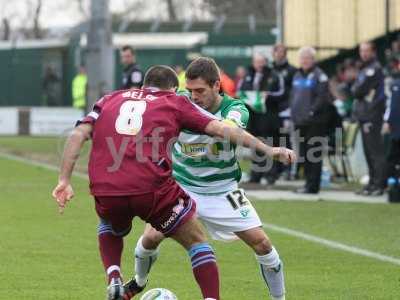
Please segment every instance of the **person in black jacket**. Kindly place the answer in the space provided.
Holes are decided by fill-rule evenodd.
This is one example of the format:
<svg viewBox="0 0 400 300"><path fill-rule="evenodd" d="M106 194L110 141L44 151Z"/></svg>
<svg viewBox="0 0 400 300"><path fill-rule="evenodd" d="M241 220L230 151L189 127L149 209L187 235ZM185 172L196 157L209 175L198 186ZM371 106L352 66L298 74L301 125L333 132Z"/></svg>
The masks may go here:
<svg viewBox="0 0 400 300"><path fill-rule="evenodd" d="M252 66L248 68L246 76L241 86L241 91L261 91L265 92L261 112L254 107L248 106L249 110L249 123L248 130L254 135L266 139L275 146L279 146L279 130L280 126L279 113L279 105L284 94L284 85L283 78L267 66L267 61L265 57L259 53L254 53ZM255 153L253 157L253 162L251 170L250 182L255 183L259 183L262 177L266 177L269 183L273 184L279 175L278 163L271 161L267 162L267 158L259 155Z"/></svg>
<svg viewBox="0 0 400 300"><path fill-rule="evenodd" d="M385 122L383 126L382 132L386 134L387 132L389 135L390 141L388 154L387 159L387 172L388 177L393 177L397 178L400 177L400 58L398 57L392 59L393 66L392 73L393 81L390 88L391 94L389 100L390 105L389 105L385 114Z"/></svg>
<svg viewBox="0 0 400 300"><path fill-rule="evenodd" d="M139 67L136 63L136 58L134 49L130 46L127 45L122 47L120 52L121 62L124 67L122 78L122 84L120 89L141 88L143 84L143 73Z"/></svg>
<svg viewBox="0 0 400 300"><path fill-rule="evenodd" d="M288 62L287 57L287 51L286 47L282 44L279 43L273 46L273 58L272 69L283 78L284 82L284 94L281 100L278 104L279 115L280 123L280 138L284 143L282 146L289 148L291 148L290 135L291 129L290 116L290 112L289 103L293 77L297 70L297 69ZM291 179L291 166L287 166L280 164L279 172L284 172L287 179Z"/></svg>
<svg viewBox="0 0 400 300"><path fill-rule="evenodd" d="M382 68L376 58L375 46L369 42L360 44L359 52L362 63L361 69L351 90L355 99L353 106L353 116L359 122L362 134L363 147L369 171L369 182L363 189L358 192L364 195L379 195L383 194L385 183L385 169L384 171L385 158L384 143L381 131L386 103L386 99L384 91L384 76Z"/></svg>
<svg viewBox="0 0 400 300"><path fill-rule="evenodd" d="M304 161L304 169L306 182L304 187L295 191L299 193L318 193L320 189L320 182L324 148L327 147L327 138L330 102L331 98L328 85L328 77L321 69L317 67L315 59L316 51L310 47L304 47L299 50L300 68L293 77L291 100L290 106L291 110L291 117L300 140L300 156Z"/></svg>

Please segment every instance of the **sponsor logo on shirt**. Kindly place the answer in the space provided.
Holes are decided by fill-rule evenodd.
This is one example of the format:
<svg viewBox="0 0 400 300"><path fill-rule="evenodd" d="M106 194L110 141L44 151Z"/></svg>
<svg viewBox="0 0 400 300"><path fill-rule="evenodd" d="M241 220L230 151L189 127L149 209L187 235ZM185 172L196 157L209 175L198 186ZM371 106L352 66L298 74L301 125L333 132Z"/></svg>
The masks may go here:
<svg viewBox="0 0 400 300"><path fill-rule="evenodd" d="M226 119L228 119L234 121L237 125L242 126L242 122L241 120L242 116L241 112L237 111L230 111L227 116Z"/></svg>
<svg viewBox="0 0 400 300"><path fill-rule="evenodd" d="M218 155L218 152L217 145L215 144L210 145L206 143L188 144L182 143L181 146L182 152L186 155L193 157L203 156L207 154L207 153L211 153L214 155Z"/></svg>

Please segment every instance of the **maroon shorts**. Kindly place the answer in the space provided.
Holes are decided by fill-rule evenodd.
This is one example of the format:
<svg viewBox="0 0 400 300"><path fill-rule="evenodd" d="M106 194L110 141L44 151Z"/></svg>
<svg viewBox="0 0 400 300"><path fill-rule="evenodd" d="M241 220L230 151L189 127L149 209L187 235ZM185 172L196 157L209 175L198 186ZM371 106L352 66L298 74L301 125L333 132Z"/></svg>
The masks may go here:
<svg viewBox="0 0 400 300"><path fill-rule="evenodd" d="M95 196L95 205L96 211L102 222L111 225L113 232L118 235L124 235L129 233L133 218L137 216L149 223L156 229L161 232L166 236L173 235L176 230L190 219L194 215L196 208L196 204L178 185L175 181L170 180L154 192L139 195L121 196Z"/></svg>

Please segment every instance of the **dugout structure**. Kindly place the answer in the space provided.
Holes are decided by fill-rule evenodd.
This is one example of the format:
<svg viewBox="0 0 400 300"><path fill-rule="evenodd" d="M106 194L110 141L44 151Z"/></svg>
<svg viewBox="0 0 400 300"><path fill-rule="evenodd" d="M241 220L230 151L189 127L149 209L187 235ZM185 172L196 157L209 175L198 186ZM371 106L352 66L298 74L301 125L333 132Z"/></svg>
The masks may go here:
<svg viewBox="0 0 400 300"><path fill-rule="evenodd" d="M301 46L308 45L313 46L317 49L318 55L318 59L322 60L337 55L341 51L354 48L361 42L375 39L400 29L400 0L286 0L282 0L283 3L281 11L283 22L282 34L283 42L290 48L289 55L289 59L296 64L297 60L297 51Z"/></svg>

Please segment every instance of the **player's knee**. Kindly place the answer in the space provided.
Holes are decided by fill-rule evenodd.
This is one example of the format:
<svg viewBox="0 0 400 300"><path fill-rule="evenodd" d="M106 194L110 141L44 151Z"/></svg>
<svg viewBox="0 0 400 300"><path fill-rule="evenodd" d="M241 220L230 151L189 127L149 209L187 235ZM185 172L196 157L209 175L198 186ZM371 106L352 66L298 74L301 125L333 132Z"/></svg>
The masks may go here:
<svg viewBox="0 0 400 300"><path fill-rule="evenodd" d="M164 235L155 229L153 228L148 229L150 230L146 230L142 237L142 244L145 249L156 249L162 241L164 239Z"/></svg>
<svg viewBox="0 0 400 300"><path fill-rule="evenodd" d="M203 243L207 241L206 235L205 234L199 222L195 219L191 219L191 220L182 226L177 231L172 237L187 249L188 249L194 245L199 243Z"/></svg>
<svg viewBox="0 0 400 300"><path fill-rule="evenodd" d="M101 218L98 227L98 234L99 236L103 234L109 233L115 236L122 237L128 235L131 230L131 225L124 226L124 227L120 229L120 228L117 229L113 228L112 224L109 222Z"/></svg>
<svg viewBox="0 0 400 300"><path fill-rule="evenodd" d="M264 236L254 239L254 240L251 246L256 254L260 255L264 255L270 253L272 249L272 245L270 240L265 236Z"/></svg>

